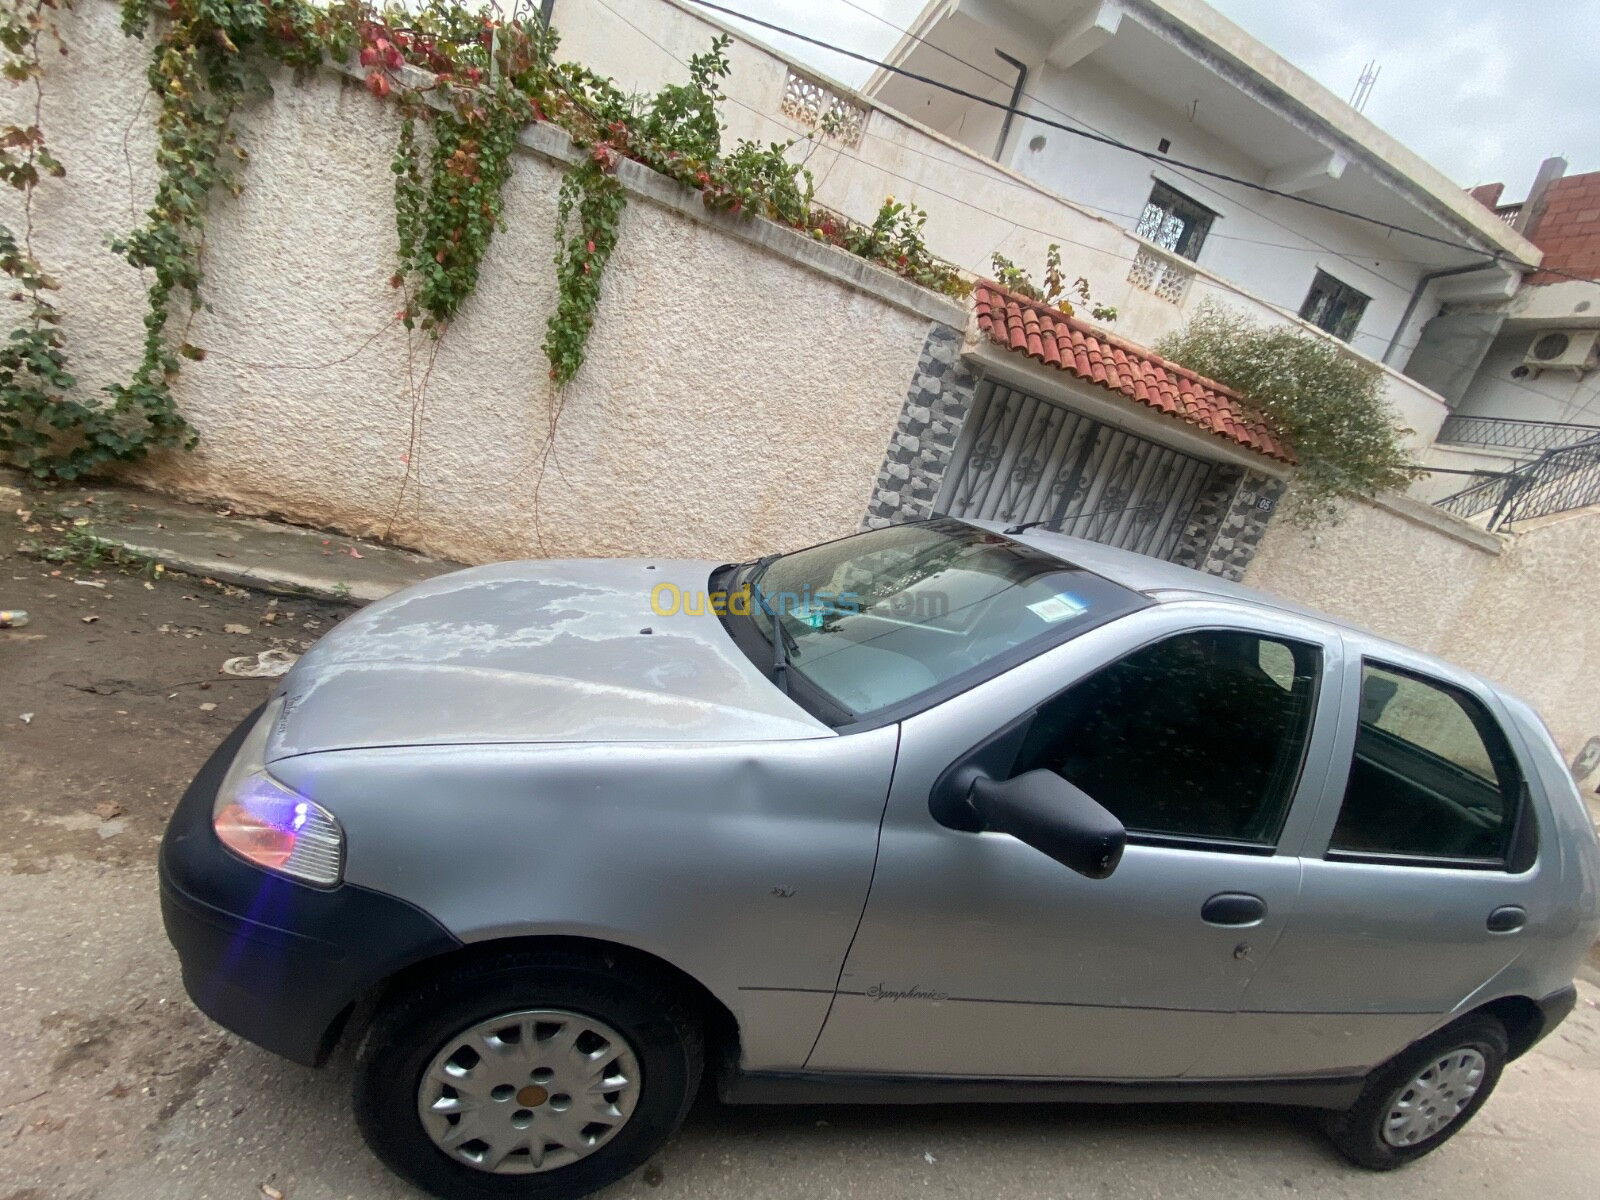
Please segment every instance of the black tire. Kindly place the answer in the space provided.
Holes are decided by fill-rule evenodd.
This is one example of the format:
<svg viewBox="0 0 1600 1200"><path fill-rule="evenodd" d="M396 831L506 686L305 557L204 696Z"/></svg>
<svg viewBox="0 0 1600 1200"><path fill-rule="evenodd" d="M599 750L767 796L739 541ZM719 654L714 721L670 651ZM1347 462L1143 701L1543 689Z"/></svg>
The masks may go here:
<svg viewBox="0 0 1600 1200"><path fill-rule="evenodd" d="M1357 1102L1345 1112L1328 1115L1325 1128L1334 1146L1353 1164L1375 1170L1392 1170L1431 1152L1465 1126L1487 1100L1500 1078L1509 1051L1505 1026L1489 1015L1470 1016L1414 1044L1370 1075ZM1394 1145L1385 1139L1384 1128L1388 1116L1403 1090L1427 1067L1453 1052L1475 1051L1483 1058L1484 1070L1477 1091L1451 1122L1432 1135L1409 1145Z"/></svg>
<svg viewBox="0 0 1600 1200"><path fill-rule="evenodd" d="M701 1018L672 981L628 964L564 951L528 951L462 963L391 999L378 1013L357 1050L354 1108L358 1125L369 1147L390 1169L418 1187L447 1200L572 1200L616 1181L645 1162L677 1131L696 1093L704 1061ZM535 1008L561 1009L598 1019L626 1038L640 1066L640 1091L633 1112L607 1143L575 1162L543 1172L511 1175L489 1173L457 1160L433 1144L417 1112L418 1091L430 1062L455 1035L497 1015Z"/></svg>

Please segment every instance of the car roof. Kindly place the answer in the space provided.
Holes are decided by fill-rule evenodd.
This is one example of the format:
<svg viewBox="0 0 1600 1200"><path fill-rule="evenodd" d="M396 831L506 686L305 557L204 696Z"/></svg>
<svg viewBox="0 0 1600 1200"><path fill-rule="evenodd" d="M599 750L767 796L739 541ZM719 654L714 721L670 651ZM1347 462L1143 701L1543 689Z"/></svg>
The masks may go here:
<svg viewBox="0 0 1600 1200"><path fill-rule="evenodd" d="M1186 593L1185 599L1195 596L1216 597L1289 612L1326 623L1354 629L1350 624L1329 615L1303 607L1234 582L1139 553L1038 528L1011 533L1004 522L965 519L965 523L1006 536L1087 569L1126 588L1159 599L1172 599L1171 593Z"/></svg>
<svg viewBox="0 0 1600 1200"><path fill-rule="evenodd" d="M1481 676L1420 649L1382 636L1362 626L1231 581L1139 553L1037 528L1006 534L1014 540L1054 555L1159 602L1194 600L1220 600L1294 615L1339 630L1354 633L1383 646L1389 646L1430 661L1451 672L1467 673L1503 695L1504 689ZM994 532L1006 533L1008 523L964 519L968 524Z"/></svg>

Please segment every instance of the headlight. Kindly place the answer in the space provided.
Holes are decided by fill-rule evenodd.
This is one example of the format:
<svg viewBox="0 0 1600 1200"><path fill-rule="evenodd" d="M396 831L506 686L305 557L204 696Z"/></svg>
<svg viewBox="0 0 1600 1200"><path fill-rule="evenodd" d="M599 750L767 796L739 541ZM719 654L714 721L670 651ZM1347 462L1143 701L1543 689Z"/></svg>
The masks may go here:
<svg viewBox="0 0 1600 1200"><path fill-rule="evenodd" d="M329 811L268 775L263 759L267 740L282 708L281 698L270 704L242 744L220 787L213 808L213 826L221 843L235 854L259 867L321 886L334 886L341 880L344 841L341 827Z"/></svg>

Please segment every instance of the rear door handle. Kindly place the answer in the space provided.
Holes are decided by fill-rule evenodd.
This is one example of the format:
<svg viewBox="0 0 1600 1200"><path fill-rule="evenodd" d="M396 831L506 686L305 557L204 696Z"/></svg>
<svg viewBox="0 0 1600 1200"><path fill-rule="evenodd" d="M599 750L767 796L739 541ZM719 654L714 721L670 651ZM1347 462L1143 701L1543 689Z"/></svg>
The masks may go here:
<svg viewBox="0 0 1600 1200"><path fill-rule="evenodd" d="M1209 924L1221 926L1245 926L1257 924L1263 920L1267 912L1267 906L1263 899L1253 894L1226 892L1214 895L1205 902L1201 911L1202 920Z"/></svg>
<svg viewBox="0 0 1600 1200"><path fill-rule="evenodd" d="M1526 911L1518 906L1507 905L1496 909L1488 915L1486 924L1489 931L1495 933L1510 933L1521 929L1526 921Z"/></svg>

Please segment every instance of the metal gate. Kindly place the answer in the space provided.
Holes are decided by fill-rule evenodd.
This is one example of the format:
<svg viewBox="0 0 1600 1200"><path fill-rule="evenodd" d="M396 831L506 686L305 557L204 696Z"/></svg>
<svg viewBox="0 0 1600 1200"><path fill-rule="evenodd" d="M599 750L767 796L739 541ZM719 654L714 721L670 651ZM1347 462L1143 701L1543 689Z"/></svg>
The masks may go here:
<svg viewBox="0 0 1600 1200"><path fill-rule="evenodd" d="M1053 530L1164 559L1172 557L1213 468L1208 462L1094 420L1059 405L985 379L978 387L972 416L938 508L947 515L1019 523L1043 520Z"/></svg>

